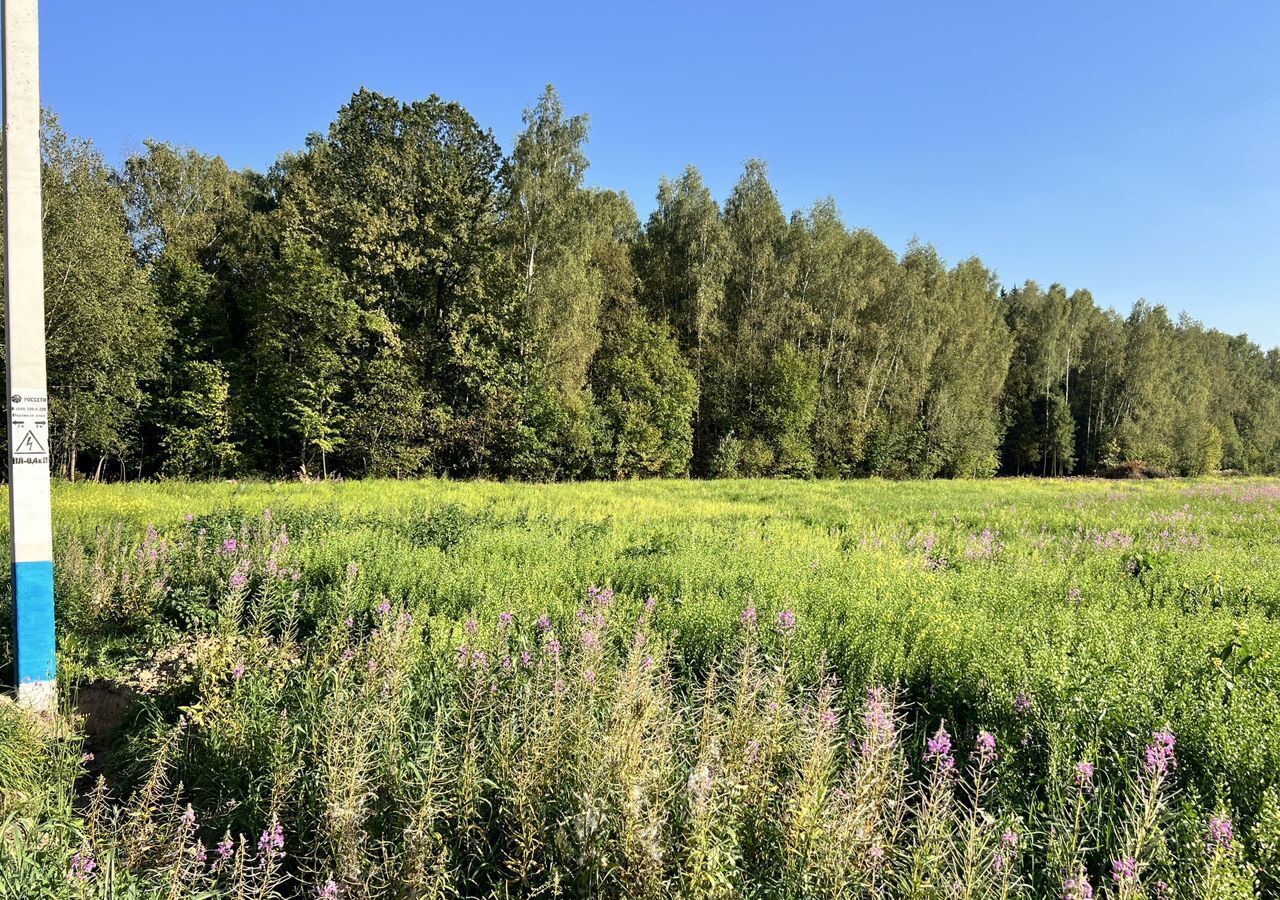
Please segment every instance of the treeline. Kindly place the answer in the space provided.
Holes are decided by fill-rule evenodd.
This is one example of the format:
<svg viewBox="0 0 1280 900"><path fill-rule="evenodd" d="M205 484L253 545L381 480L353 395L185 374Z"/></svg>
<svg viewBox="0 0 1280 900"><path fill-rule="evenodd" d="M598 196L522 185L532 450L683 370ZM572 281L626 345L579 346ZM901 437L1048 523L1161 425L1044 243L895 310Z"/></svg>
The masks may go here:
<svg viewBox="0 0 1280 900"><path fill-rule="evenodd" d="M1280 467L1280 355L1139 301L1126 318L1098 307L1087 291L1028 283L1007 291L976 257L949 268L931 246L913 243L900 257L869 231L848 229L830 200L786 217L762 163L752 160L721 207L693 168L659 184L655 209L643 225L625 194L585 187L587 119L569 116L550 87L531 110L510 154L459 105L434 97L409 103L361 90L301 152L286 154L267 172L231 171L219 157L152 142L114 171L89 143L71 139L48 117L44 145L46 296L55 461L70 477L224 477L246 473L408 477L425 473L531 479L660 476L967 476L1086 473L1132 460L1188 475L1228 467L1259 472Z"/></svg>

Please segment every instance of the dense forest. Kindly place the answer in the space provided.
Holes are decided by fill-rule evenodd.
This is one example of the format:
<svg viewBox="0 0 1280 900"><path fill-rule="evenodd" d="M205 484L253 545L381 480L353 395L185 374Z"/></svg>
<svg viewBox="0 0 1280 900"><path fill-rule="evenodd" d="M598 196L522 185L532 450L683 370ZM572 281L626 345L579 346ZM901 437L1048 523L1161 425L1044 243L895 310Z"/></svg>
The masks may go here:
<svg viewBox="0 0 1280 900"><path fill-rule="evenodd" d="M46 310L55 461L69 477L410 476L428 473L542 480L655 476L968 476L1089 473L1133 460L1183 475L1227 468L1258 472L1280 469L1280 355L1139 300L1127 317L1097 306L1087 290L1029 282L1006 290L976 257L948 266L931 246L914 242L900 256L867 230L847 228L832 200L786 216L761 161L751 160L721 205L692 168L658 185L656 205L644 224L626 195L586 186L587 117L568 115L550 87L530 110L509 154L462 106L433 96L410 104L361 89L300 152L284 154L268 172L231 171L220 157L152 141L116 170L87 142L67 137L53 116L46 118L44 152Z"/></svg>

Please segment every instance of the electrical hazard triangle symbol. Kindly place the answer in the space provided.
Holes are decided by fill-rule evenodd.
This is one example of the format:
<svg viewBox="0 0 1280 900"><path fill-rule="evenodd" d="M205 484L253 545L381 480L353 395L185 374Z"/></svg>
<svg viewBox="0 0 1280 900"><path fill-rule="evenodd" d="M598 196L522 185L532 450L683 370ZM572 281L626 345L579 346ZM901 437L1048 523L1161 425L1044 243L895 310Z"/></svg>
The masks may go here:
<svg viewBox="0 0 1280 900"><path fill-rule="evenodd" d="M27 430L25 435L17 445L14 451L14 455L42 455L47 452L38 439L32 430Z"/></svg>

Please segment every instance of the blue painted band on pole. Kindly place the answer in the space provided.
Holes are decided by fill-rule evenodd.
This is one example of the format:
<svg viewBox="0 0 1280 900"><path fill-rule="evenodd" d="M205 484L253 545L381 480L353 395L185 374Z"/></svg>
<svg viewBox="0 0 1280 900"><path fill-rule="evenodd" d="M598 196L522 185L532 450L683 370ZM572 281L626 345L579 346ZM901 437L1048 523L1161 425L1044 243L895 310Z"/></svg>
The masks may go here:
<svg viewBox="0 0 1280 900"><path fill-rule="evenodd" d="M47 682L55 680L56 672L53 563L49 561L14 562L13 570L16 646L16 680L19 685L30 682Z"/></svg>

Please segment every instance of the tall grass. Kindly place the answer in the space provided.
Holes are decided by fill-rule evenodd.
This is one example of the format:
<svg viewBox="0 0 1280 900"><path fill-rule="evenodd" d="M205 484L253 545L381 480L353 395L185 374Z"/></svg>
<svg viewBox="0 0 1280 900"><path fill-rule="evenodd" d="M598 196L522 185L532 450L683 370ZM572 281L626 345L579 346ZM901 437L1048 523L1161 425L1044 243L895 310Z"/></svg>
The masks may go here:
<svg viewBox="0 0 1280 900"><path fill-rule="evenodd" d="M46 730L0 709L0 784L4 808L0 885L12 896L1086 897L1240 897L1280 891L1275 597L1276 483L1247 481L1162 484L816 485L765 483L552 486L385 484L290 487L59 488L58 574L66 687L100 681L128 687L137 704L91 763L71 732Z"/></svg>

